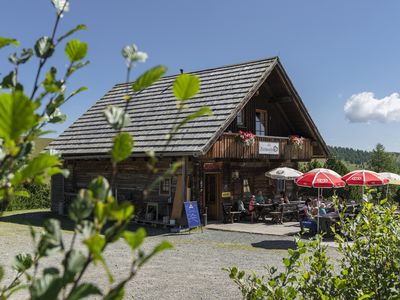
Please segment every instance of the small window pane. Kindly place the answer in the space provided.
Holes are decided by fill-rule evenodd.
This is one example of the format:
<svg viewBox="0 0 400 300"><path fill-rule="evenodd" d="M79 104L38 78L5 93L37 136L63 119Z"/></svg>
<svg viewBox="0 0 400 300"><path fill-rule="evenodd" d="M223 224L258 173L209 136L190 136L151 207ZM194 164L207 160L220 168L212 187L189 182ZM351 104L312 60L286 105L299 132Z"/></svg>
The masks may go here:
<svg viewBox="0 0 400 300"><path fill-rule="evenodd" d="M168 178L169 179L165 179L160 182L160 194L165 195L169 195L170 193L171 184L171 180Z"/></svg>
<svg viewBox="0 0 400 300"><path fill-rule="evenodd" d="M244 125L244 114L242 109L237 115L236 119L237 123L237 125Z"/></svg>

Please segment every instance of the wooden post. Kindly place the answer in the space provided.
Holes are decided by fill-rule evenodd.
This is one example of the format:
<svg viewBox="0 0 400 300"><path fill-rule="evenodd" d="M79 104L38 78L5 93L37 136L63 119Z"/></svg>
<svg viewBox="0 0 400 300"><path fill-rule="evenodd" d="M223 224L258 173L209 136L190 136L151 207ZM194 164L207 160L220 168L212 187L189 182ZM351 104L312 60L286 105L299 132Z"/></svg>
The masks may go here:
<svg viewBox="0 0 400 300"><path fill-rule="evenodd" d="M187 186L187 182L186 173L187 157L182 157L182 191L182 199L184 203L186 200Z"/></svg>

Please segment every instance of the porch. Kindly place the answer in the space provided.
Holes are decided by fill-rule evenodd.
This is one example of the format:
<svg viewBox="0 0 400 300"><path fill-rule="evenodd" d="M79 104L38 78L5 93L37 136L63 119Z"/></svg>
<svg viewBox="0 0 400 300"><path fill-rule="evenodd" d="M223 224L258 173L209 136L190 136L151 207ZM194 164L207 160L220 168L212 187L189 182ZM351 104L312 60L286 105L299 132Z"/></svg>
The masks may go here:
<svg viewBox="0 0 400 300"><path fill-rule="evenodd" d="M256 136L254 144L248 146L238 141L239 133L224 133L214 144L205 156L205 158L214 159L261 159L278 160L307 161L312 159L313 155L313 147L310 139L303 138L303 143L301 147L291 144L289 137L265 136Z"/></svg>

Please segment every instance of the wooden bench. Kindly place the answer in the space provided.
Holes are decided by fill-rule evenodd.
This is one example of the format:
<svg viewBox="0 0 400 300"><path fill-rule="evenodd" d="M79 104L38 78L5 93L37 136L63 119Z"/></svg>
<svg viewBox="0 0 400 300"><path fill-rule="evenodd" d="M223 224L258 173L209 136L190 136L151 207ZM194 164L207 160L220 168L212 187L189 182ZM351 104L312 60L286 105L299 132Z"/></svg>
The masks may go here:
<svg viewBox="0 0 400 300"><path fill-rule="evenodd" d="M236 219L240 222L240 218L241 212L237 211L232 211L233 207L232 203L228 202L224 202L222 203L223 215L223 223L227 223L229 222L234 223L235 218Z"/></svg>
<svg viewBox="0 0 400 300"><path fill-rule="evenodd" d="M282 224L284 220L284 218L294 219L298 221L300 221L300 219L299 204L295 203L289 203L285 204L280 204L278 209L277 211L269 212L269 214L272 218L272 221L275 223Z"/></svg>

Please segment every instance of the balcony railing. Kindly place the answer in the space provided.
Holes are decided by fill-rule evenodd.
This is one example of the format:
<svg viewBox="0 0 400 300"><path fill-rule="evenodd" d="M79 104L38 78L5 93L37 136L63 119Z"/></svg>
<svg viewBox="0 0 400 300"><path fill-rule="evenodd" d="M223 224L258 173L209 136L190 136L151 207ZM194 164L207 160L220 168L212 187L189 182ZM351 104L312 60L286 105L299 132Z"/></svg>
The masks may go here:
<svg viewBox="0 0 400 300"><path fill-rule="evenodd" d="M217 141L205 156L207 158L222 158L249 159L291 160L302 161L306 161L312 159L312 146L309 139L305 139L301 148L290 143L289 138L285 137L265 136L256 136L255 142L253 145L247 146L242 143L237 141L238 134L234 133L224 133Z"/></svg>

